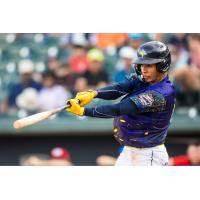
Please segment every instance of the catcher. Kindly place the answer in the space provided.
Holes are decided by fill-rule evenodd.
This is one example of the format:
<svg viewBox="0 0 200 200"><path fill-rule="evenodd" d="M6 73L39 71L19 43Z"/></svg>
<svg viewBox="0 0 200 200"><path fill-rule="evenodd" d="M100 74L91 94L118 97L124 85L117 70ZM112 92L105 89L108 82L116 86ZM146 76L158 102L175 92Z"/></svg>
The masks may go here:
<svg viewBox="0 0 200 200"><path fill-rule="evenodd" d="M77 93L76 98L66 102L71 104L72 106L66 110L80 116L87 116L101 118L114 118L114 135L118 142L124 146L123 150L119 156L115 164L116 166L129 165L133 166L138 165L150 166L153 165L168 165L168 155L164 145L175 103L175 91L173 86L168 77L167 72L169 70L171 62L171 56L168 47L164 44L158 41L153 41L142 44L138 49L136 61L134 63L136 74L132 74L123 82L95 90L90 90L85 92ZM91 108L82 107L92 101L93 98L99 98L107 100L113 100L118 98L123 96L120 102L115 104L98 106Z"/></svg>

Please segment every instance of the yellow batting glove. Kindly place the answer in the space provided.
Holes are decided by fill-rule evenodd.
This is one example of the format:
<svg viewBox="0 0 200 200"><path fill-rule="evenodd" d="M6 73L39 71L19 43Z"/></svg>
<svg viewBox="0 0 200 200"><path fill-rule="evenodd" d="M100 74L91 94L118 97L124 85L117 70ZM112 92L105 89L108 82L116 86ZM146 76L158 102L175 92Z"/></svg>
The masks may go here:
<svg viewBox="0 0 200 200"><path fill-rule="evenodd" d="M83 106L91 102L97 95L98 94L97 91L93 90L88 90L88 91L76 93L78 94L76 95L75 99L79 100L80 104L80 106Z"/></svg>
<svg viewBox="0 0 200 200"><path fill-rule="evenodd" d="M76 99L73 99L66 101L67 106L68 104L72 105L68 108L66 108L66 111L70 112L77 115L82 116L84 115L84 112L85 108L80 106L79 103L80 102Z"/></svg>

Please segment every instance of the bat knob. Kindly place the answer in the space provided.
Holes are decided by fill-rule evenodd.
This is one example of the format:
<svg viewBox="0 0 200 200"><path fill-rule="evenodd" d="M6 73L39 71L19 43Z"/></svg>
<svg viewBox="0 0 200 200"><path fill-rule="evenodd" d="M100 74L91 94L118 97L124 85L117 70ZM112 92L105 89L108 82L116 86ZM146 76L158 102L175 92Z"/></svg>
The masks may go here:
<svg viewBox="0 0 200 200"><path fill-rule="evenodd" d="M71 107L71 104L69 99L67 102L66 100L66 107L64 108L68 108ZM77 103L80 104L80 100L77 100Z"/></svg>
<svg viewBox="0 0 200 200"><path fill-rule="evenodd" d="M70 100L69 99L67 102L66 100L66 108L72 107L71 106Z"/></svg>

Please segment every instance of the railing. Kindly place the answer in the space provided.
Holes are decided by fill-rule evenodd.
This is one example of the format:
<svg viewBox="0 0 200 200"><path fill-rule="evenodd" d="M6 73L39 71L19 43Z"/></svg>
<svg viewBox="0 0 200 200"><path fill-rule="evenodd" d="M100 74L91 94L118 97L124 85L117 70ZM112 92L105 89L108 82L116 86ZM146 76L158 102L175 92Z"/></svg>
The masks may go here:
<svg viewBox="0 0 200 200"><path fill-rule="evenodd" d="M86 117L82 118L76 117L70 118L72 117L58 117L56 118L47 120L23 129L15 130L12 125L15 119L9 118L4 118L0 119L0 136L5 135L25 135L23 134L32 135L53 135L57 134L66 135L74 134L81 135L95 134L102 135L112 134L113 127L112 124L112 119L99 119ZM171 124L169 130L169 134L180 133L188 135L192 132L200 135L200 116L196 116L195 118L190 118L186 116L177 116L175 115L172 119Z"/></svg>

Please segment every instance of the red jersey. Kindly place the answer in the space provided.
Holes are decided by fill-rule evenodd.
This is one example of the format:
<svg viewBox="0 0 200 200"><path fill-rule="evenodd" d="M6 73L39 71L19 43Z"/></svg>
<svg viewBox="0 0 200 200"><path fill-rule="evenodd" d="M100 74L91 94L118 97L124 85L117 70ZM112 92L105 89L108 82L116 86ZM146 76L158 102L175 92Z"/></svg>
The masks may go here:
<svg viewBox="0 0 200 200"><path fill-rule="evenodd" d="M182 155L180 156L176 156L171 158L172 163L170 164L173 166L190 166L191 165L191 161L190 161L188 156L186 155Z"/></svg>

